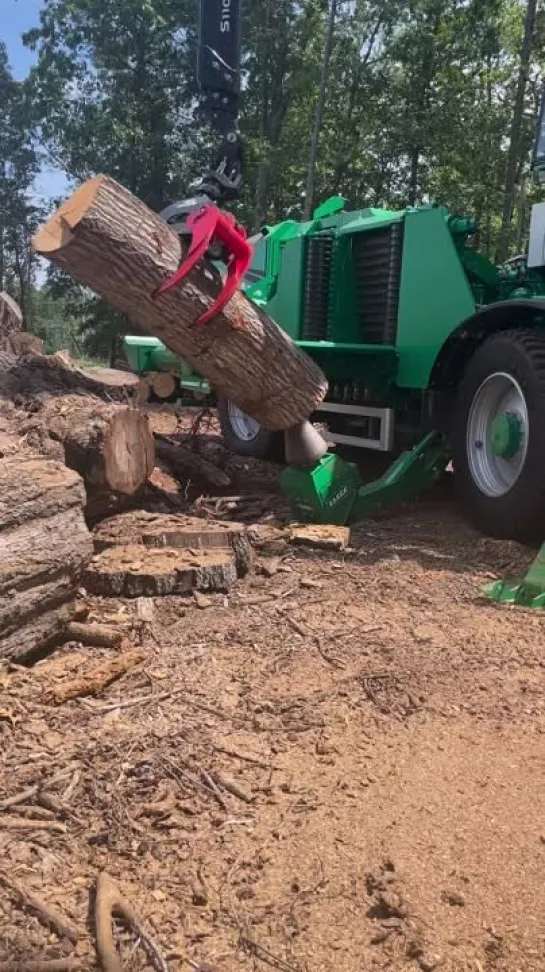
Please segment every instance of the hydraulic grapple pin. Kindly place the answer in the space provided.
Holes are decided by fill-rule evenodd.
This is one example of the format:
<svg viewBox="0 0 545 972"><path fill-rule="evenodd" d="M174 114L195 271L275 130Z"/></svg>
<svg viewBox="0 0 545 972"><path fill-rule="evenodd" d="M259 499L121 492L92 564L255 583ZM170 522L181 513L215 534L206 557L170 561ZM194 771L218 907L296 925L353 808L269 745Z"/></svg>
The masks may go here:
<svg viewBox="0 0 545 972"><path fill-rule="evenodd" d="M227 276L222 289L216 300L196 321L196 325L205 324L218 314L238 289L250 265L253 253L253 249L247 238L244 228L235 221L231 214L227 214L211 203L202 207L189 215L185 224L185 229L191 236L191 241L186 258L179 268L156 288L152 296L156 297L167 292L184 281L200 260L203 259L210 247L219 243L226 254Z"/></svg>

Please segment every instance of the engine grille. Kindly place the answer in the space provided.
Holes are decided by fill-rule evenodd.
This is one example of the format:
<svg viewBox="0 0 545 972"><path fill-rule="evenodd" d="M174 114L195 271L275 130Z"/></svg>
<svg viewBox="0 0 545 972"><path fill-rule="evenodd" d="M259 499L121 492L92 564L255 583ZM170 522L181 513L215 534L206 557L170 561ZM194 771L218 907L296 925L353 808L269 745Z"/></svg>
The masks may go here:
<svg viewBox="0 0 545 972"><path fill-rule="evenodd" d="M383 229L355 234L353 242L353 254L360 337L363 343L378 344L395 344L397 332L397 323L403 236L403 222L397 222Z"/></svg>
<svg viewBox="0 0 545 972"><path fill-rule="evenodd" d="M306 247L306 266L303 305L302 336L303 340L318 341L328 339L329 307L329 289L331 274L333 250L333 237L325 235L308 236Z"/></svg>

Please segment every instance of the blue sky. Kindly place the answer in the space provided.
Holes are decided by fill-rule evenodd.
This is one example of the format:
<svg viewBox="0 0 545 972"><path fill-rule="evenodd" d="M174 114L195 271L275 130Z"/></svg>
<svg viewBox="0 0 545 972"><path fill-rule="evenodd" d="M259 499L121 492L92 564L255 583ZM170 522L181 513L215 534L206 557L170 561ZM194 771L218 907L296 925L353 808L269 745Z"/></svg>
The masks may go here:
<svg viewBox="0 0 545 972"><path fill-rule="evenodd" d="M34 54L23 46L21 36L24 32L39 24L39 15L43 0L0 0L1 17L0 22L0 38L6 45L12 72L17 79L24 79L34 61ZM64 174L44 164L41 172L37 181L36 190L37 195L46 198L64 194L67 187L66 178Z"/></svg>

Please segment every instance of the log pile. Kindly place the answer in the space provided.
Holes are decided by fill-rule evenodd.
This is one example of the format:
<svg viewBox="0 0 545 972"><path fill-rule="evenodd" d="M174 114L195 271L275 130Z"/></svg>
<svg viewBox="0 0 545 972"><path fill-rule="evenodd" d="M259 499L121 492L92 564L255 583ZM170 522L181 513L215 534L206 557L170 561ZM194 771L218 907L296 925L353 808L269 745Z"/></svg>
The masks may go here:
<svg viewBox="0 0 545 972"><path fill-rule="evenodd" d="M0 460L0 655L18 662L30 659L57 642L71 613L71 606L85 566L92 552L92 541L84 519L85 491L80 476L60 463L38 457L13 455Z"/></svg>
<svg viewBox="0 0 545 972"><path fill-rule="evenodd" d="M154 436L147 415L131 397L137 387L134 376L99 368L88 372L76 367L65 352L48 357L36 351L17 357L12 352L0 354L0 658L21 662L32 661L63 641L82 637L77 622L76 594L80 588L101 596L146 597L202 591L226 591L249 567L249 542L241 526L220 523L209 526L205 520L145 511L146 504L157 510L187 508L188 479L218 488L230 486L230 478L212 463L168 437ZM131 512L103 522L105 516L128 507ZM161 454L161 469L155 466L155 445ZM93 536L89 529L99 521Z"/></svg>

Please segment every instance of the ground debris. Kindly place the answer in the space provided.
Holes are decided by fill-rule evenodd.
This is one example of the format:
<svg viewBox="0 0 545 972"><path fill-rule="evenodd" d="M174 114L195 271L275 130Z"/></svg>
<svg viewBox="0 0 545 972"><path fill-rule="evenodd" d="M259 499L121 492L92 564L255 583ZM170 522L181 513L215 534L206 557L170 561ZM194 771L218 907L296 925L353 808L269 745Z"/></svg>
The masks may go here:
<svg viewBox="0 0 545 972"><path fill-rule="evenodd" d="M44 701L58 705L77 698L96 694L102 691L109 685L143 662L147 657L146 650L136 649L130 649L111 659L106 659L81 676L73 679L62 680L51 689L45 696Z"/></svg>

